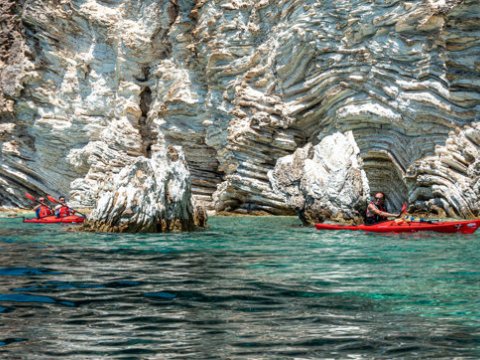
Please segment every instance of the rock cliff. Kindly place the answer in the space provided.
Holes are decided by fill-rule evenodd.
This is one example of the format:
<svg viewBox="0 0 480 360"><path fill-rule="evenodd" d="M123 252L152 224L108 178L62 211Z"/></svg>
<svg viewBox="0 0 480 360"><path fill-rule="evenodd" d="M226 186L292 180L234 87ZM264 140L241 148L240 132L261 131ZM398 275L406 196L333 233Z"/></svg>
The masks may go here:
<svg viewBox="0 0 480 360"><path fill-rule="evenodd" d="M223 0L170 1L164 0L0 0L0 79L0 206L24 205L23 191L70 194L72 203L93 207L105 191L105 180L138 163L159 156L158 150L170 145L182 147L191 177L192 193L196 203L217 211L264 211L275 214L302 213L308 219L356 219L371 191L385 191L390 209L398 209L403 201L408 201L411 210L465 217L480 215L479 125L480 93L480 6L477 0L377 0L373 1Z"/></svg>

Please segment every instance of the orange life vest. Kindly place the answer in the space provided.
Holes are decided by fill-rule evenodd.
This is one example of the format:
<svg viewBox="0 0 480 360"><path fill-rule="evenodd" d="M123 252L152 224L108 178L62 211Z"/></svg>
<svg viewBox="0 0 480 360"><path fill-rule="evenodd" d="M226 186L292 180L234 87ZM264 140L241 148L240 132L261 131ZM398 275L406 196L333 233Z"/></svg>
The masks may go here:
<svg viewBox="0 0 480 360"><path fill-rule="evenodd" d="M48 206L42 205L40 205L39 216L41 218L52 215L53 214L51 210Z"/></svg>
<svg viewBox="0 0 480 360"><path fill-rule="evenodd" d="M69 207L65 206L62 206L58 211L58 217L64 217L72 215L72 213Z"/></svg>

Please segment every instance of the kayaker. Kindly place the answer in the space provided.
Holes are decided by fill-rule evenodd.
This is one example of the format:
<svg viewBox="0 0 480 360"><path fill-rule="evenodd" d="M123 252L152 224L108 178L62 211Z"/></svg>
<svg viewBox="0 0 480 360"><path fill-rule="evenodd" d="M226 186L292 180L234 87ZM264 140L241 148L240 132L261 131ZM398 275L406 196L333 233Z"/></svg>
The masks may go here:
<svg viewBox="0 0 480 360"><path fill-rule="evenodd" d="M35 212L37 219L43 218L49 216L53 214L52 210L51 209L45 202L45 198L41 197L38 200L39 204L34 207L33 209Z"/></svg>
<svg viewBox="0 0 480 360"><path fill-rule="evenodd" d="M367 208L366 213L366 219L365 224L370 225L376 224L383 221L386 221L388 217L398 217L400 214L393 214L388 212L384 204L385 196L383 192L379 192L375 194L374 200L370 202Z"/></svg>
<svg viewBox="0 0 480 360"><path fill-rule="evenodd" d="M70 208L66 203L65 197L64 196L60 196L58 200L60 204L55 207L55 216L58 217L64 217L73 215L76 212Z"/></svg>

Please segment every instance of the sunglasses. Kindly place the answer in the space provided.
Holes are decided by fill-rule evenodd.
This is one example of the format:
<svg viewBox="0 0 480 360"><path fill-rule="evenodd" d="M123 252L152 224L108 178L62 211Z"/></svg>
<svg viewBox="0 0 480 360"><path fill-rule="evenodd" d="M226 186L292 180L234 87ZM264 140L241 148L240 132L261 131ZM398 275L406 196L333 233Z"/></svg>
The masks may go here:
<svg viewBox="0 0 480 360"><path fill-rule="evenodd" d="M383 200L383 197L375 197L376 200Z"/></svg>

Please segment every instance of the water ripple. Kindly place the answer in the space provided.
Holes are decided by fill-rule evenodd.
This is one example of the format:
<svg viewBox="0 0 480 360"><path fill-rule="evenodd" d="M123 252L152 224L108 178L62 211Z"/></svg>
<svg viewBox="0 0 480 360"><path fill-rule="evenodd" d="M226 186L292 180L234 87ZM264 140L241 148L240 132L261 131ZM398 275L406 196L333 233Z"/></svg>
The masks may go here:
<svg viewBox="0 0 480 360"><path fill-rule="evenodd" d="M74 302L62 300L58 300L54 298L46 296L33 295L27 294L0 294L0 302L17 302L40 303L45 303L58 304L72 307L76 305Z"/></svg>
<svg viewBox="0 0 480 360"><path fill-rule="evenodd" d="M28 358L33 354L42 359L123 359L154 358L208 359L373 358L480 358L480 284L478 237L444 236L386 236L349 233L321 233L309 228L299 227L296 218L211 218L208 231L180 234L81 234L68 232L59 227L39 227L27 231L11 220L2 223L0 283L0 328L4 335L0 342L0 357L7 359Z"/></svg>
<svg viewBox="0 0 480 360"><path fill-rule="evenodd" d="M0 276L22 276L43 275L55 274L59 274L61 273L57 272L47 269L33 268L0 268Z"/></svg>
<svg viewBox="0 0 480 360"><path fill-rule="evenodd" d="M0 339L0 347L15 343L26 341L27 341L27 339L19 338L8 338L4 339Z"/></svg>

